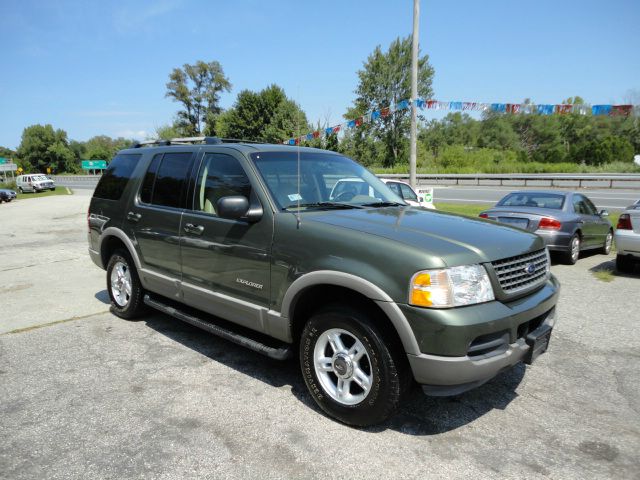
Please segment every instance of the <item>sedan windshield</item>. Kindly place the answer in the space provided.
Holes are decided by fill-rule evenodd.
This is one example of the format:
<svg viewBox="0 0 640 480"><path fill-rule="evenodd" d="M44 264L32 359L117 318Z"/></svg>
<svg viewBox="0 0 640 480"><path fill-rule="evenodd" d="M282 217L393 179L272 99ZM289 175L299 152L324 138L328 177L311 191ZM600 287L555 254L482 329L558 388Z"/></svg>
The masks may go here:
<svg viewBox="0 0 640 480"><path fill-rule="evenodd" d="M496 206L503 207L528 207L554 209L562 210L564 202L564 195L548 193L532 192L515 192L509 194L499 201Z"/></svg>
<svg viewBox="0 0 640 480"><path fill-rule="evenodd" d="M357 163L345 157L331 153L300 151L300 164L298 170L298 152L294 150L254 153L251 157L280 209L303 209L348 208L405 205L402 199L395 194L373 174Z"/></svg>

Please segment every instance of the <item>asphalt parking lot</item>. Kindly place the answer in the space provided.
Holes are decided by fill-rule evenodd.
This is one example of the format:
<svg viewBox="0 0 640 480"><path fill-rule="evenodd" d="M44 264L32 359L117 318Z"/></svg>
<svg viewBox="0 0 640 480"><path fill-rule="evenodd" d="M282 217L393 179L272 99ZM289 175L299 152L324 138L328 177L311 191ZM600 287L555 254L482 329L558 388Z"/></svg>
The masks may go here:
<svg viewBox="0 0 640 480"><path fill-rule="evenodd" d="M23 200L0 205L0 479L125 478L181 479L186 478L555 478L559 479L640 478L640 276L613 276L611 283L597 279L591 270L613 267L614 256L591 255L581 259L576 266L554 265L552 269L562 283L559 318L548 352L531 367L518 366L475 390L452 398L429 398L417 391L394 418L377 428L353 429L326 418L316 407L306 390L295 361L278 363L160 314L152 314L140 321L128 322L109 314L103 272L92 264L87 254L86 215L90 190L79 190L75 195Z"/></svg>

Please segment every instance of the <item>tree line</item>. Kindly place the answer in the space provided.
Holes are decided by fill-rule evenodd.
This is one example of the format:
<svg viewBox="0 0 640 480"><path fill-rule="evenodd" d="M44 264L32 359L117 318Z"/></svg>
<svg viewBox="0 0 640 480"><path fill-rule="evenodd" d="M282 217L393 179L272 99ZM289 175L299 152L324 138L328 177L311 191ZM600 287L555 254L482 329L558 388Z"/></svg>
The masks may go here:
<svg viewBox="0 0 640 480"><path fill-rule="evenodd" d="M640 126L638 118L616 118L571 114L546 116L487 112L477 119L456 111L437 121L419 117L418 160L420 170L427 172L492 172L575 171L586 168L606 168L623 171L634 171L633 155L640 151ZM225 110L220 107L220 95L232 91L232 84L218 61L199 61L192 65L186 64L170 72L165 96L178 104L179 108L172 121L157 128L156 138L164 139L205 135L270 143L279 143L315 130L324 131L329 125L318 120L313 126L300 105L287 96L283 88L273 83L260 91L240 90L231 108ZM83 142L68 139L66 132L48 125L32 125L24 129L20 145L16 152L0 147L0 156L15 158L25 171L79 172L81 159L111 159L116 152L133 144L135 140L100 135ZM405 172L408 168L410 109L404 109L349 130L304 141L303 145L339 151L370 167ZM356 119L372 111L386 108L410 97L411 36L394 40L385 51L378 45L357 72L358 82L353 103L343 117L348 120ZM420 98L432 98L434 70L425 54L419 57L418 92ZM571 97L562 103L585 103L581 97Z"/></svg>

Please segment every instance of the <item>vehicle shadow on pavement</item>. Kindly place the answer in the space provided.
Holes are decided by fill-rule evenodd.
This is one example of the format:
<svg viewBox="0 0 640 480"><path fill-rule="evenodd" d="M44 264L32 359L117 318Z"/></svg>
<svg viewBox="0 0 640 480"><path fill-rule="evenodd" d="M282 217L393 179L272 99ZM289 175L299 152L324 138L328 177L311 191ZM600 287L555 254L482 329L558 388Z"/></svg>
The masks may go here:
<svg viewBox="0 0 640 480"><path fill-rule="evenodd" d="M509 403L517 397L516 389L524 377L525 367L522 363L504 372L485 384L475 389L453 397L427 397L417 385L409 394L404 404L392 418L380 425L361 429L368 432L377 433L390 429L406 434L419 436L434 435L456 429L473 421L494 409L505 409ZM285 361L274 360L218 337L188 324L159 313L153 313L143 319L149 327L161 334L244 375L248 375L272 387L290 386L292 394L302 403L313 411L323 414L309 394L301 376L296 353L292 358Z"/></svg>
<svg viewBox="0 0 640 480"><path fill-rule="evenodd" d="M603 262L590 268L589 271L593 273L604 271L608 272L615 277L630 278L638 278L638 274L640 273L640 264L636 264L632 272L622 272L617 270L616 266L615 259L611 259Z"/></svg>
<svg viewBox="0 0 640 480"><path fill-rule="evenodd" d="M101 302L108 305L110 304L110 298L108 293L106 289L101 291L100 291L95 294L94 297L95 298Z"/></svg>
<svg viewBox="0 0 640 480"><path fill-rule="evenodd" d="M376 432L390 429L414 436L425 436L441 434L456 429L472 422L495 409L504 410L512 401L518 397L516 390L524 377L526 368L524 364L520 363L481 386L459 395L447 397L438 397L426 396L417 385L396 415L380 426L370 427L368 431Z"/></svg>

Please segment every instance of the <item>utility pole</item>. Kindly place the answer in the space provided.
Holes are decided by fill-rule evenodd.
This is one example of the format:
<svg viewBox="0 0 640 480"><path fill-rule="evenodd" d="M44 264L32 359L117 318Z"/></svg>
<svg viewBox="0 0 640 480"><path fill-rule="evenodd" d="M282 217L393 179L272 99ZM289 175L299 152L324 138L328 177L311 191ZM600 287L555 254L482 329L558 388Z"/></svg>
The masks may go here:
<svg viewBox="0 0 640 480"><path fill-rule="evenodd" d="M418 96L417 87L418 74L419 26L419 0L414 0L413 17L412 50L411 79L411 115L410 138L410 184L415 189L417 185L416 178L417 152L417 108L416 101Z"/></svg>

